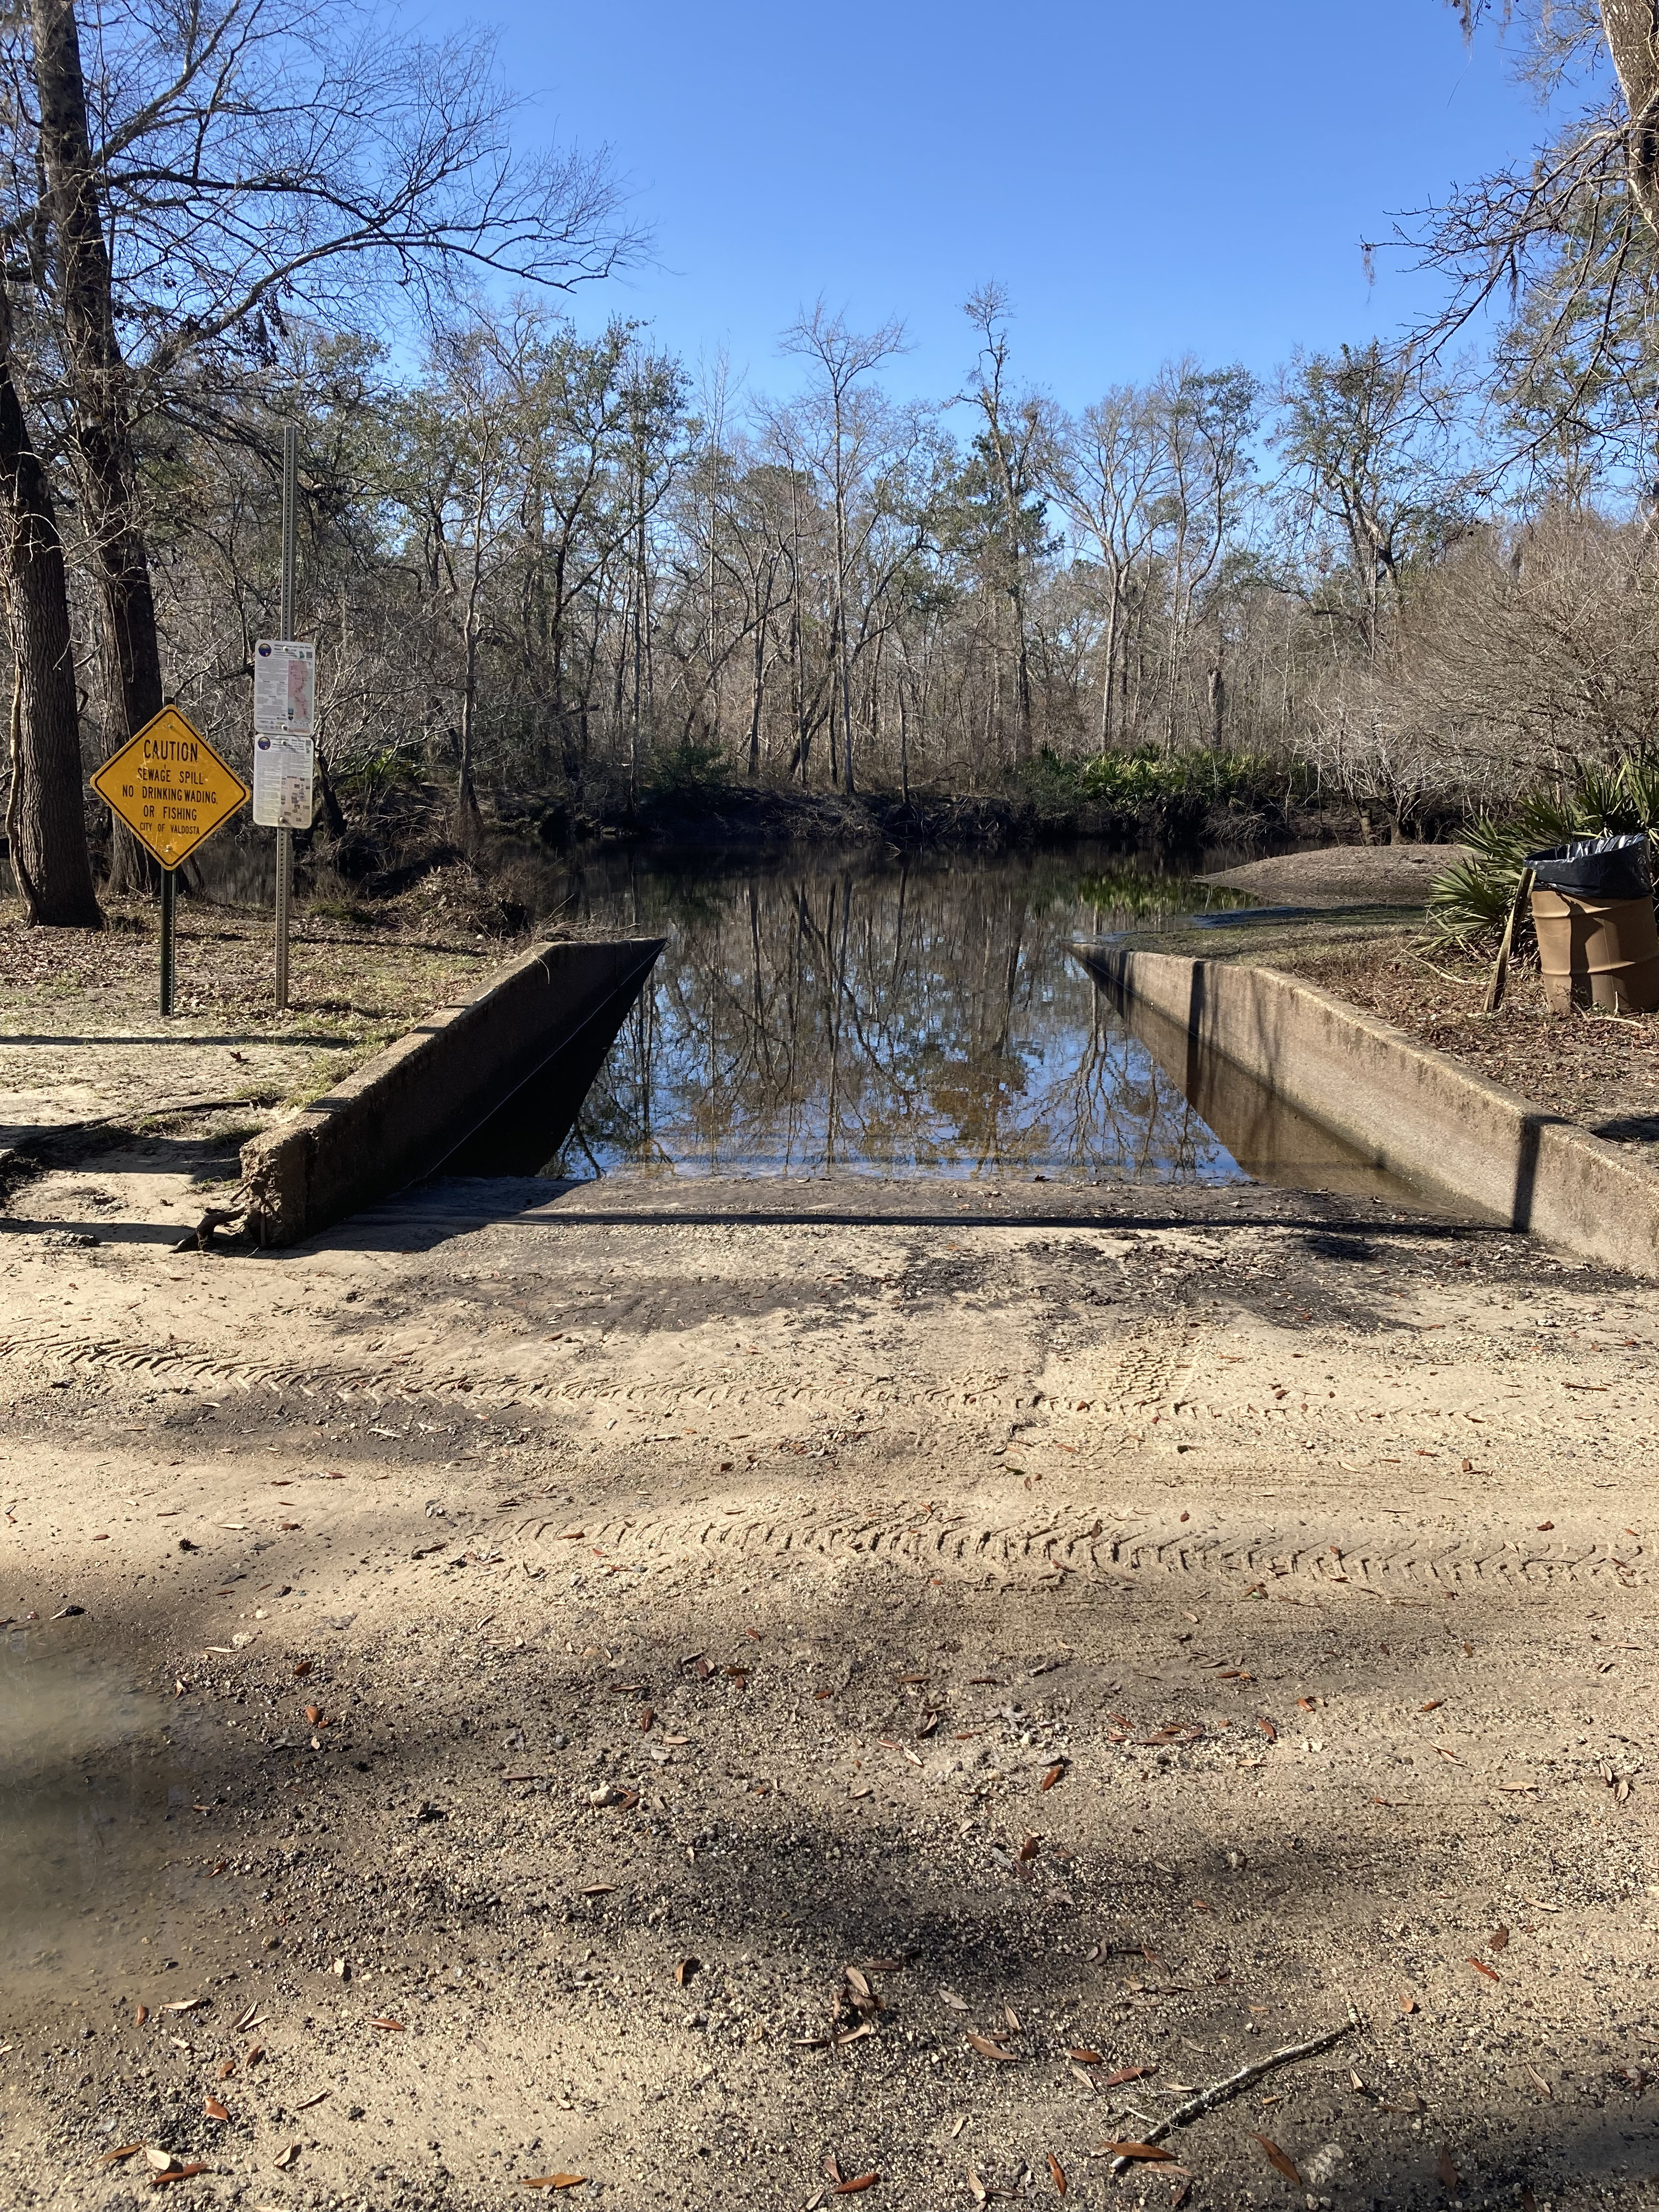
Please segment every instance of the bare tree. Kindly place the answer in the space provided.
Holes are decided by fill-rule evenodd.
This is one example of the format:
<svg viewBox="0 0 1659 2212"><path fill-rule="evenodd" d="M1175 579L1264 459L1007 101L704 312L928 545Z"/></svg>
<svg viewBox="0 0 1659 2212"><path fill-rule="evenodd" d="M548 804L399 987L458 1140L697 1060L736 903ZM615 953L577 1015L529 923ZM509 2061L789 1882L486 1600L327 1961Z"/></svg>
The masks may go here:
<svg viewBox="0 0 1659 2212"><path fill-rule="evenodd" d="M370 7L220 0L178 10L145 0L115 0L100 17L94 74L84 68L75 0L31 0L27 23L4 53L20 128L9 151L12 235L30 246L33 276L61 359L65 406L102 609L112 743L120 743L161 706L163 683L137 455L142 425L155 413L202 405L215 386L270 356L271 329L296 312L366 313L399 294L425 304L483 270L556 286L606 273L635 242L617 224L618 195L605 161L566 155L528 167L514 159L505 131L510 106L488 40L410 41Z"/></svg>
<svg viewBox="0 0 1659 2212"><path fill-rule="evenodd" d="M3 532L3 593L13 655L7 841L13 873L29 923L96 929L102 919L94 894L85 833L76 683L64 558L49 479L31 439L14 374L10 298L0 277L0 532Z"/></svg>
<svg viewBox="0 0 1659 2212"><path fill-rule="evenodd" d="M886 401L864 381L880 363L904 349L903 325L892 319L866 335L851 331L841 313L830 314L821 300L785 334L784 350L812 360L820 374L818 388L807 403L807 413L817 428L813 459L830 490L835 531L834 597L834 646L842 745L842 783L850 794L855 787L848 588L854 552L850 512L854 495L872 465L887 417Z"/></svg>

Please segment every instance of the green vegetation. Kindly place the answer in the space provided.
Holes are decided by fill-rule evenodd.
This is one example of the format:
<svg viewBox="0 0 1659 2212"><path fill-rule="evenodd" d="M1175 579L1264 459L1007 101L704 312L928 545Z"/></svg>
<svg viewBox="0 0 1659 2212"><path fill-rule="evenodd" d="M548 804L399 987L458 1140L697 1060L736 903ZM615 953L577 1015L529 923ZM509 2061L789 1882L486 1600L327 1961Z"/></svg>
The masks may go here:
<svg viewBox="0 0 1659 2212"><path fill-rule="evenodd" d="M1474 857L1459 862L1437 880L1431 896L1429 924L1437 943L1462 945L1502 928L1510 910L1527 856L1583 838L1638 831L1659 835L1659 753L1625 754L1610 769L1587 769L1571 788L1532 792L1504 817L1483 817L1462 834Z"/></svg>

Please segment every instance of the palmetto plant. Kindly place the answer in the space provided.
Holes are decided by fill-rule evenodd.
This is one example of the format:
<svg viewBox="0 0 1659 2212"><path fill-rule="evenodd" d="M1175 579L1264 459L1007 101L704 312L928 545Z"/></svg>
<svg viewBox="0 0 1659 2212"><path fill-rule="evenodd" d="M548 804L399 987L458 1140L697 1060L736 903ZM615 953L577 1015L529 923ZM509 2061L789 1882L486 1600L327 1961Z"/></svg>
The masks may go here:
<svg viewBox="0 0 1659 2212"><path fill-rule="evenodd" d="M1627 754L1609 768L1586 768L1571 793L1534 793L1523 798L1513 813L1503 818L1483 817L1465 831L1462 841L1474 854L1437 878L1431 893L1429 914L1431 935L1440 945L1466 945L1504 926L1527 856L1583 838L1640 830L1659 837L1659 751Z"/></svg>

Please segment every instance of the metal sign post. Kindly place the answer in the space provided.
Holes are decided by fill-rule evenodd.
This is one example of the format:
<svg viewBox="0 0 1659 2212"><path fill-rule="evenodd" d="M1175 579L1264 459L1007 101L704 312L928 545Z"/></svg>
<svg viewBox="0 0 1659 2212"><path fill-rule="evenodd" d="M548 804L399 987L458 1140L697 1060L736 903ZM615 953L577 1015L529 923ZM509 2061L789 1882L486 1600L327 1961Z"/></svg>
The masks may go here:
<svg viewBox="0 0 1659 2212"><path fill-rule="evenodd" d="M283 641L292 640L295 625L298 432L295 425L284 428L281 527L281 602L280 635ZM293 854L292 830L279 826L276 835L275 985L276 1005L279 1010L288 1008L289 997L289 960Z"/></svg>
<svg viewBox="0 0 1659 2212"><path fill-rule="evenodd" d="M175 985L176 869L166 869L161 873L161 923L160 1012L162 1017L169 1017L173 1013Z"/></svg>

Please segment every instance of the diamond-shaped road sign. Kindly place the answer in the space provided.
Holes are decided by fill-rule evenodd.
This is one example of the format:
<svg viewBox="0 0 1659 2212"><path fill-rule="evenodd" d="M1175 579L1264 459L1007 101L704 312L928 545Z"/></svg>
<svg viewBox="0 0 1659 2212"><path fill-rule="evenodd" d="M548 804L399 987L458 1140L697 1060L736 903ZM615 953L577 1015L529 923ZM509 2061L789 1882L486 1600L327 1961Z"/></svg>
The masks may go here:
<svg viewBox="0 0 1659 2212"><path fill-rule="evenodd" d="M90 784L166 870L176 869L196 847L235 814L250 797L247 786L176 707L165 708L102 766Z"/></svg>

